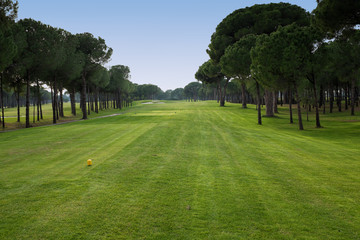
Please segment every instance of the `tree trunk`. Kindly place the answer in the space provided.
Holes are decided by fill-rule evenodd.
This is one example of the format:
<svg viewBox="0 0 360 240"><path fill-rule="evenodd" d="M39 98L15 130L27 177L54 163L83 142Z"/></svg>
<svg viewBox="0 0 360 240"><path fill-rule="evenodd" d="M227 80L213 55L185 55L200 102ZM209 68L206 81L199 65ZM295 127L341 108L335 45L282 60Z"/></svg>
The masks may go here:
<svg viewBox="0 0 360 240"><path fill-rule="evenodd" d="M345 96L344 94L345 104L345 110L348 110L348 84L346 84L346 86L344 90Z"/></svg>
<svg viewBox="0 0 360 240"><path fill-rule="evenodd" d="M52 105L53 109L53 124L56 124L57 120L57 109L56 111L57 107L57 103L56 99L57 99L56 95L57 89L56 76L54 76L53 83L53 95L52 99L53 101Z"/></svg>
<svg viewBox="0 0 360 240"><path fill-rule="evenodd" d="M70 97L71 107L71 111L74 116L76 116L76 109L75 94L75 88L72 88L70 92Z"/></svg>
<svg viewBox="0 0 360 240"><path fill-rule="evenodd" d="M351 115L354 116L355 114L355 88L356 82L355 78L352 78L351 85Z"/></svg>
<svg viewBox="0 0 360 240"><path fill-rule="evenodd" d="M60 82L60 90L59 88L60 96L60 110L59 108L60 116L63 117L64 117L63 102L63 89L62 82Z"/></svg>
<svg viewBox="0 0 360 240"><path fill-rule="evenodd" d="M341 96L341 87L340 90L338 86L337 88L336 93L337 100L338 110L340 112L342 111Z"/></svg>
<svg viewBox="0 0 360 240"><path fill-rule="evenodd" d="M56 91L56 116L58 121L59 119L59 107L60 109L59 103L58 94Z"/></svg>
<svg viewBox="0 0 360 240"><path fill-rule="evenodd" d="M266 113L266 117L274 117L273 100L272 92L269 90L265 90L265 97Z"/></svg>
<svg viewBox="0 0 360 240"><path fill-rule="evenodd" d="M81 93L82 109L83 116L82 119L87 119L87 115L86 102L86 75L84 72L82 75L82 89Z"/></svg>
<svg viewBox="0 0 360 240"><path fill-rule="evenodd" d="M298 118L299 126L299 130L304 130L303 125L301 111L301 107L300 102L301 102L299 97L298 90L295 82L294 85L297 101L297 106Z"/></svg>
<svg viewBox="0 0 360 240"><path fill-rule="evenodd" d="M258 119L258 124L261 125L262 125L261 112L261 103L260 88L259 84L255 79L256 83L257 99L257 103Z"/></svg>
<svg viewBox="0 0 360 240"><path fill-rule="evenodd" d="M272 95L273 95L273 107L274 113L279 113L278 110L277 103L278 105L278 91L274 91Z"/></svg>
<svg viewBox="0 0 360 240"><path fill-rule="evenodd" d="M35 93L34 91L33 104L33 123L35 123L35 105L36 107L35 100Z"/></svg>
<svg viewBox="0 0 360 240"><path fill-rule="evenodd" d="M292 103L292 91L289 87L288 94L289 107L290 119L290 123L293 124L293 118Z"/></svg>
<svg viewBox="0 0 360 240"><path fill-rule="evenodd" d="M87 102L88 105L88 115L90 115L91 114L90 109L90 88L88 85L87 89L88 93L87 91L88 95L87 93L88 103Z"/></svg>
<svg viewBox="0 0 360 240"><path fill-rule="evenodd" d="M323 92L323 114L327 113L326 112L326 98L325 95L326 97L325 91L324 89Z"/></svg>
<svg viewBox="0 0 360 240"><path fill-rule="evenodd" d="M244 82L241 83L242 91L242 108L247 108L247 104L246 93L246 86Z"/></svg>
<svg viewBox="0 0 360 240"><path fill-rule="evenodd" d="M30 111L30 75L31 74L27 73L26 86L27 84L26 97L26 128L30 128L30 115L29 117Z"/></svg>
<svg viewBox="0 0 360 240"><path fill-rule="evenodd" d="M40 121L40 111L41 95L39 82L38 80L36 81L37 85L37 121Z"/></svg>
<svg viewBox="0 0 360 240"><path fill-rule="evenodd" d="M42 105L41 100L40 103L40 118L43 119Z"/></svg>
<svg viewBox="0 0 360 240"><path fill-rule="evenodd" d="M20 122L20 90L18 85L17 87L17 92L16 94L17 98L16 96L17 104L17 122Z"/></svg>
<svg viewBox="0 0 360 240"><path fill-rule="evenodd" d="M94 94L93 91L90 95L91 105L91 111L93 111L93 113L95 109L94 106Z"/></svg>
<svg viewBox="0 0 360 240"><path fill-rule="evenodd" d="M104 108L108 109L110 108L109 105L109 94L106 94L106 102L105 106L107 106Z"/></svg>
<svg viewBox="0 0 360 240"><path fill-rule="evenodd" d="M324 103L324 92L323 87L324 86L320 85L320 94L318 104L319 108L321 108L323 103Z"/></svg>
<svg viewBox="0 0 360 240"><path fill-rule="evenodd" d="M225 106L225 102L226 92L227 86L231 78L229 77L227 77L226 81L223 88L221 88L221 81L219 81L219 85L220 97L220 106L223 107Z"/></svg>
<svg viewBox="0 0 360 240"><path fill-rule="evenodd" d="M98 97L96 97L98 105L98 111L101 111L103 109L102 102L102 93L97 87L97 91L96 96Z"/></svg>
<svg viewBox="0 0 360 240"><path fill-rule="evenodd" d="M98 103L99 94L98 91L99 93L98 87L95 87L95 98L94 96L95 100L95 112L98 113L99 112L99 108Z"/></svg>
<svg viewBox="0 0 360 240"><path fill-rule="evenodd" d="M314 73L312 73L312 77L311 75L313 86L313 94L315 107L316 113L316 128L321 128L319 113L319 107L318 103L317 92L316 79Z"/></svg>
<svg viewBox="0 0 360 240"><path fill-rule="evenodd" d="M122 100L121 102L122 98L120 90L119 89L118 96L118 109L120 109L121 111L122 107ZM150 99L155 99L153 97Z"/></svg>
<svg viewBox="0 0 360 240"><path fill-rule="evenodd" d="M2 72L1 76L0 91L0 96L1 94L0 99L1 103L2 119L2 128L5 128L4 110L3 95L3 81L4 75Z"/></svg>
<svg viewBox="0 0 360 240"><path fill-rule="evenodd" d="M330 102L329 105L330 103L329 109L330 107L329 112L332 113L333 112L334 98L334 91L331 87L329 93L330 91Z"/></svg>
<svg viewBox="0 0 360 240"><path fill-rule="evenodd" d="M308 108L305 109L307 109L306 113L307 117L307 121L309 121L309 113L310 103Z"/></svg>

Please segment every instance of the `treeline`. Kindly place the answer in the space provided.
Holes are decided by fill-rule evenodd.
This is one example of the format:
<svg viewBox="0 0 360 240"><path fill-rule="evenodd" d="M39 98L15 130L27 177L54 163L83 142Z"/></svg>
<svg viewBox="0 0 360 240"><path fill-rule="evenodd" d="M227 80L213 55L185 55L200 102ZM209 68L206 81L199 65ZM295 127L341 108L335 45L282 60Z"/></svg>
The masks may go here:
<svg viewBox="0 0 360 240"><path fill-rule="evenodd" d="M321 127L319 113L321 106L326 113L326 102L330 102L328 112L332 112L335 105L342 112L342 103L346 108L351 108L351 115L355 115L355 106L358 106L359 98L360 42L360 30L354 27L360 23L358 16L360 9L360 4L354 0L346 1L346 11L331 0L319 1L317 8L310 14L300 7L286 3L276 3L257 5L237 10L227 16L217 27L211 38L211 42L207 51L210 59L199 67L195 75L196 79L216 89L214 95L218 98L221 107L225 105L225 100L240 102L245 109L247 104L256 102L258 111L258 123L262 125L261 105L263 101L266 106L266 116L275 116L278 104L288 103L290 111L290 122L293 123L293 114L292 105L296 103L299 125L299 129L303 129L301 109L314 108L316 113L316 127Z"/></svg>
<svg viewBox="0 0 360 240"><path fill-rule="evenodd" d="M110 60L113 50L106 45L105 40L100 37L96 38L90 33L72 34L64 29L56 28L32 19L23 19L16 21L18 6L18 2L9 0L0 2L0 100L2 115L0 119L3 128L5 127L4 108L18 106L18 122L20 122L20 106L26 106L26 128L30 127L30 106L36 107L36 120L40 121L43 117L42 112L42 104L51 102L53 111L53 123L56 123L59 118L64 116L63 104L64 100L68 96L71 103L71 111L73 115L77 115L76 102L80 102L80 107L83 120L93 112L97 113L101 110L111 108L119 109L131 105L133 100L155 98L162 90L156 86L150 84L140 85L130 82L130 71L129 67L122 65L111 66L109 70L103 66ZM63 96L65 91L67 95Z"/></svg>

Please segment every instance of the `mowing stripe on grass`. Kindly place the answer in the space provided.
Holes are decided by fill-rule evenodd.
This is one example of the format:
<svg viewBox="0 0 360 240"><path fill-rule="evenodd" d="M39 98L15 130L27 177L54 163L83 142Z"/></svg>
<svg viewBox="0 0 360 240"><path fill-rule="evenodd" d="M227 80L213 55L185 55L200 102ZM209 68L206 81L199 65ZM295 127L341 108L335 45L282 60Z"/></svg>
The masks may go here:
<svg viewBox="0 0 360 240"><path fill-rule="evenodd" d="M166 102L166 104L140 105L123 115L62 125L9 132L0 135L0 239L216 239L359 239L360 214L359 203L360 196L359 127L359 122L344 123L327 116L323 121L324 129L316 129L309 123L305 123L306 131L299 132L296 125L288 124L286 109L281 109L280 118L265 118L263 127L256 124L256 111L250 104L249 109L241 109L239 105L232 104L220 109L215 102ZM89 158L93 159L93 167L87 167L85 161Z"/></svg>

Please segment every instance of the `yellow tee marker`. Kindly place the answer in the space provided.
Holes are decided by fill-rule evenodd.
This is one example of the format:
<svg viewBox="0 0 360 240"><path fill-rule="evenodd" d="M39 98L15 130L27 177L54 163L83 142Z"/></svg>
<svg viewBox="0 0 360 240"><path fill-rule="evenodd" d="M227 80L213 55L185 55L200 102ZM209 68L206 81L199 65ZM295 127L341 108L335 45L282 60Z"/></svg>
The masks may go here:
<svg viewBox="0 0 360 240"><path fill-rule="evenodd" d="M87 161L87 166L92 166L92 161L93 160L89 159Z"/></svg>

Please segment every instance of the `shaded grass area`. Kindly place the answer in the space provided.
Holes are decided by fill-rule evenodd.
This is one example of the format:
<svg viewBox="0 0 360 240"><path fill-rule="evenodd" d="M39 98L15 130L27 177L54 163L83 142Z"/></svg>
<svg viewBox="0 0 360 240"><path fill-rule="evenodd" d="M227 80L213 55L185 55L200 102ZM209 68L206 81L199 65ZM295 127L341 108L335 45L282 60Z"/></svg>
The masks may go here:
<svg viewBox="0 0 360 240"><path fill-rule="evenodd" d="M26 116L25 118L26 108L21 106L20 111L20 122L17 122L17 108L9 108L5 109L5 129L0 127L0 132L2 131L18 129L25 128ZM43 115L43 119L40 119L40 121L37 121L37 111L35 108L35 119L34 116L34 109L32 105L30 108L30 123L31 127L35 127L53 124L53 120L52 103L42 105ZM82 118L82 113L79 104L76 104L77 108L76 109L77 113L76 117L71 114L71 109L70 102L66 102L68 103L64 103L64 117L60 117L57 121L57 123L61 123L79 120L83 119ZM88 116L89 119L104 116L123 112L129 108L118 109L108 108L110 109L99 110L99 113L92 112ZM138 102L133 102L133 106L141 103L141 101L136 101Z"/></svg>
<svg viewBox="0 0 360 240"><path fill-rule="evenodd" d="M322 117L322 129L314 129L314 122L304 122L306 131L297 131L297 124L289 125L286 109L282 109L278 118L264 118L264 126L256 125L256 112L252 105L249 109L241 109L239 105L232 104L220 109L215 102L186 103L182 102L169 102L165 104L137 105L124 115L47 127L28 129L0 134L0 239L360 239L360 175L359 149L360 119L356 116L354 121L343 123L345 117ZM93 167L85 167L88 158L93 159Z"/></svg>

